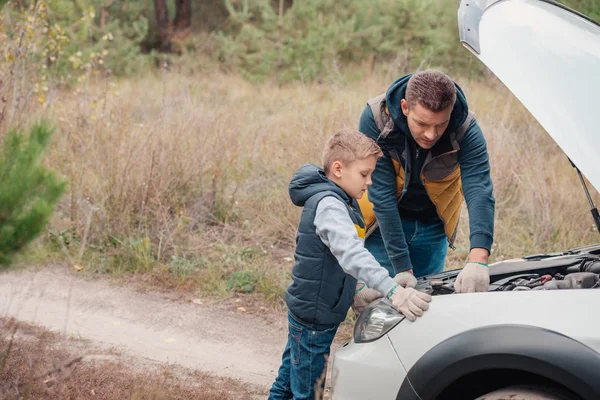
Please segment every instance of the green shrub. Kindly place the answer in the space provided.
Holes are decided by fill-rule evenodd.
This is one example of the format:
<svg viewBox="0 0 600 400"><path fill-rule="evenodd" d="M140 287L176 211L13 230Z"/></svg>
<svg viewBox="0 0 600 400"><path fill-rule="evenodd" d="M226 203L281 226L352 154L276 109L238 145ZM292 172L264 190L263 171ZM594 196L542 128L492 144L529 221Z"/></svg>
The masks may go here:
<svg viewBox="0 0 600 400"><path fill-rule="evenodd" d="M37 237L47 224L55 205L65 189L65 183L40 163L40 159L52 135L52 130L42 124L37 124L32 127L27 138L20 130L10 129L4 139L2 152L0 158L0 264L5 266L10 263L12 257L22 251L27 244Z"/></svg>
<svg viewBox="0 0 600 400"><path fill-rule="evenodd" d="M145 0L114 1L98 0L30 0L19 2L10 2L2 10L4 17L0 24L1 32L6 33L7 39L2 47L4 51L8 47L23 47L21 54L44 69L38 73L51 78L61 77L70 82L93 73L108 71L115 75L132 75L149 66L150 59L143 54L142 45L149 34L149 19L153 17L153 10Z"/></svg>
<svg viewBox="0 0 600 400"><path fill-rule="evenodd" d="M459 43L456 18L456 2L448 0L315 0L296 1L281 17L268 0L246 1L236 8L230 0L225 0L230 14L230 25L215 35L219 45L218 58L226 65L237 68L248 77L255 80L262 80L276 72L280 81L299 79L309 80L321 77L341 64L359 64L369 57L374 57L375 63L401 62L403 68L416 68L421 65L451 67L456 69L479 68L463 50Z"/></svg>
<svg viewBox="0 0 600 400"><path fill-rule="evenodd" d="M261 279L258 272L249 270L240 270L232 273L227 280L227 289L233 292L246 293L250 293L255 291L257 286Z"/></svg>
<svg viewBox="0 0 600 400"><path fill-rule="evenodd" d="M246 78L259 82L272 75L280 82L301 79L307 81L338 73L340 69L349 70L357 65L413 70L419 67L441 67L452 73L459 73L463 76L477 75L484 68L465 52L457 38L457 0L318 0L286 1L285 12L280 16L277 0L208 0L193 5L193 32L212 31L214 42L196 46L200 52L212 53L224 67L242 72ZM47 13L39 14L46 22L47 42L35 47L39 61L44 60L53 66L48 71L75 79L94 71L108 70L115 75L134 75L153 66L158 37L153 2L148 0L22 0L10 2L2 9L16 16L28 14L23 11L34 4L46 3ZM600 22L600 3L596 0L562 0L564 4ZM3 18L2 29L14 40L20 33L8 25L19 18ZM167 3L171 19L175 14L174 0ZM61 58L53 53L53 47L60 47ZM39 23L34 33L42 36ZM0 8L8 1L0 0ZM50 44L58 39L60 44Z"/></svg>
<svg viewBox="0 0 600 400"><path fill-rule="evenodd" d="M81 67L92 66L98 69L106 69L115 75L131 75L139 72L149 64L142 52L141 44L149 33L149 18L152 18L152 10L146 1L139 0L117 1L93 0L47 0L49 21L51 25L57 24L63 28L70 40L65 50L69 57L62 60L59 68L64 71L71 68L76 70Z"/></svg>

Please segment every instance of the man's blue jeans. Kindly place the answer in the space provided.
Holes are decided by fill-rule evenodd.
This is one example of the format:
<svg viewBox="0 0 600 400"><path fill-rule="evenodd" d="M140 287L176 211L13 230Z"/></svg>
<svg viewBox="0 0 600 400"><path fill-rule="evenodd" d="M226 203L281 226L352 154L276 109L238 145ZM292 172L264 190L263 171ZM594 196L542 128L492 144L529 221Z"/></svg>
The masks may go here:
<svg viewBox="0 0 600 400"><path fill-rule="evenodd" d="M409 220L402 219L402 226L408 246L410 259L412 264L415 277L420 277L429 274L442 272L444 268L448 247L448 241L444 230L443 221L437 220L432 222ZM365 241L365 246L373 255L377 261L389 271L391 277L393 277L400 271L395 271L386 251L380 229L378 227Z"/></svg>
<svg viewBox="0 0 600 400"><path fill-rule="evenodd" d="M322 394L324 389L326 364L325 356L330 354L330 347L339 325L326 325L308 324L300 320L291 313L288 313L288 340L282 356L282 363L279 369L277 378L271 388L268 400L292 399L297 400L303 399L310 400L315 400L315 386L318 382Z"/></svg>

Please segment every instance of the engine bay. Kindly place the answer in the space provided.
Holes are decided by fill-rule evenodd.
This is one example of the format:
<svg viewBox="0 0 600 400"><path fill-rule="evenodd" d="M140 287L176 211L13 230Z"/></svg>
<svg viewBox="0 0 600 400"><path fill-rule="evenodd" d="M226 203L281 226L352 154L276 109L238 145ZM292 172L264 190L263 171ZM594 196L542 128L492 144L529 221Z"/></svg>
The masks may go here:
<svg viewBox="0 0 600 400"><path fill-rule="evenodd" d="M538 254L516 259L501 261L489 265L490 271L490 281L489 292L508 291L552 290L573 289L591 289L600 288L600 244L568 250L562 253ZM418 278L417 289L435 296L455 293L453 285L461 269L451 270Z"/></svg>

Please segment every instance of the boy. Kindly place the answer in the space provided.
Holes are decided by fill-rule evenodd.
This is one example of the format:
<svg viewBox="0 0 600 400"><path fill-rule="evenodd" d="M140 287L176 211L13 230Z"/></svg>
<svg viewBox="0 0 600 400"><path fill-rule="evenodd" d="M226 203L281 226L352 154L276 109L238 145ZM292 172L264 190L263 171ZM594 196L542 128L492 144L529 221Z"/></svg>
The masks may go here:
<svg viewBox="0 0 600 400"><path fill-rule="evenodd" d="M289 194L294 204L303 208L296 238L295 263L292 272L292 282L289 286L286 295L289 329L288 340L282 358L282 364L269 395L269 400L290 399L314 399L317 382L325 369L325 355L329 355L330 347L339 325L344 320L356 294L356 303L368 304L367 296L372 300L385 294L394 307L410 320L414 320L428 309L431 296L413 289L417 280L407 272L392 279L387 272L363 246L364 224L357 202L371 183L371 175L382 152L373 140L356 131L345 129L338 132L327 141L322 157L323 169L311 164L302 166L293 177L289 187ZM321 392L324 386L324 379L320 379Z"/></svg>

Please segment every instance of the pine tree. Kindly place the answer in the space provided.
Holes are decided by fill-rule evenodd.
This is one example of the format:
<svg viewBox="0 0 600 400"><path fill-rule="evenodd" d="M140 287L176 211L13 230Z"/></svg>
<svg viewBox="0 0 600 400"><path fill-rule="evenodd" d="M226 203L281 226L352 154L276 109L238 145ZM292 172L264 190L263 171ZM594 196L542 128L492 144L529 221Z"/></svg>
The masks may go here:
<svg viewBox="0 0 600 400"><path fill-rule="evenodd" d="M6 267L14 256L23 250L25 246L35 239L45 227L53 211L55 205L65 190L66 182L58 179L54 173L41 164L41 157L54 131L41 122L30 129L28 137L19 130L13 129L7 132L0 155L0 268Z"/></svg>

